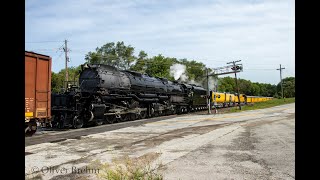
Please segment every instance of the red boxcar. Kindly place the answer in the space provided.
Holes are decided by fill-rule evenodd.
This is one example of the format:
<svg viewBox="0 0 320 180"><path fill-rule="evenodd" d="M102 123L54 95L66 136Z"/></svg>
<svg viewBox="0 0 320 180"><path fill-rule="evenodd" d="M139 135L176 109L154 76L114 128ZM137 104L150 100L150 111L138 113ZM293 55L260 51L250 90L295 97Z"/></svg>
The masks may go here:
<svg viewBox="0 0 320 180"><path fill-rule="evenodd" d="M25 51L25 135L31 135L35 133L37 129L37 122L43 124L41 125L46 125L50 123L51 117L51 66L52 60L50 56L39 54L32 52Z"/></svg>

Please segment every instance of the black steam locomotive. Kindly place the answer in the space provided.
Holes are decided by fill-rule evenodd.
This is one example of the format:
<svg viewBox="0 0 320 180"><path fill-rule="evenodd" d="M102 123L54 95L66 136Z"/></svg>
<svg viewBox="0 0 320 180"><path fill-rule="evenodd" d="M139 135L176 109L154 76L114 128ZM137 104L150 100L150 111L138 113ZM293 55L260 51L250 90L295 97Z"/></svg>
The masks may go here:
<svg viewBox="0 0 320 180"><path fill-rule="evenodd" d="M207 108L207 101L206 90L199 86L169 81L167 79L152 77L146 74L125 70L119 70L113 66L98 64L87 64L82 66L79 78L79 86L70 88L65 92L61 94L52 94L52 124L57 127L68 127L79 128L90 125L100 125L104 123L108 123L121 122L165 115L188 113L192 111L203 110Z"/></svg>

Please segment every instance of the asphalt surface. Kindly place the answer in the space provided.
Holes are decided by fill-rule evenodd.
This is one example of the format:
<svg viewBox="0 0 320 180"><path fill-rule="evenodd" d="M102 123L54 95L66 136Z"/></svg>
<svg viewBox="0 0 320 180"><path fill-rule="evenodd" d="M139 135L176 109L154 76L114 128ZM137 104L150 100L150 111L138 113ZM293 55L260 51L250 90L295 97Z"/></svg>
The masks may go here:
<svg viewBox="0 0 320 180"><path fill-rule="evenodd" d="M236 125L238 127L229 133L214 140L209 142L168 164L163 174L165 174L165 179L295 179L295 120L294 113L274 113L274 116L260 118Z"/></svg>
<svg viewBox="0 0 320 180"><path fill-rule="evenodd" d="M138 120L118 123L110 124L106 124L99 126L93 127L89 127L78 129L47 129L45 128L41 129L41 128L37 130L37 131L33 136L29 137L25 137L25 146L28 146L42 143L53 142L51 143L62 141L69 139L78 139L82 136L97 133L115 130L131 126L137 126L148 123L172 118L178 116L176 115L171 115L167 116L164 116Z"/></svg>
<svg viewBox="0 0 320 180"><path fill-rule="evenodd" d="M98 179L99 174L105 170L100 166L94 166L101 172L97 173L85 171L75 173L77 169L89 167L96 161L113 165L117 163L123 163L125 158L135 159L137 161L142 159L149 163L151 167L157 168L157 172L163 175L164 179L295 179L295 103L275 107L251 111L245 111L237 113L209 115L189 115L170 117L157 121L140 123L129 127L120 127L112 129L98 127L96 132L77 131L83 134L74 135L79 138L67 138L57 141L38 143L26 146L26 171L26 179ZM59 136L65 132L56 132L49 136ZM40 135L43 139L46 135Z"/></svg>

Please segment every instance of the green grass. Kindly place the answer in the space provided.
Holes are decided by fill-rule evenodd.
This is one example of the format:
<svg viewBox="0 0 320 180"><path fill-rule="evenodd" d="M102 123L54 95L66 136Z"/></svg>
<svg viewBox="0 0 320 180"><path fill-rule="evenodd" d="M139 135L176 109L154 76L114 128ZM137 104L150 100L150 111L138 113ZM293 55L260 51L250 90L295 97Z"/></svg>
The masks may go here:
<svg viewBox="0 0 320 180"><path fill-rule="evenodd" d="M241 106L241 111L249 110L253 110L258 109L267 108L280 105L286 104L293 103L295 102L295 98L288 98L284 99L274 99L267 101L263 102L259 102L255 103L252 105ZM229 112L238 112L240 111L238 105L237 107L231 108Z"/></svg>
<svg viewBox="0 0 320 180"><path fill-rule="evenodd" d="M162 167L162 164L156 164L156 166L155 167L151 167L151 163L155 157L153 156L145 156L138 158L130 158L126 155L123 159L119 160L115 160L114 159L112 163L102 163L99 161L94 161L92 164L93 167L100 169L99 173L98 175L99 179L114 180L163 180L163 176L162 174L158 172L158 169Z"/></svg>

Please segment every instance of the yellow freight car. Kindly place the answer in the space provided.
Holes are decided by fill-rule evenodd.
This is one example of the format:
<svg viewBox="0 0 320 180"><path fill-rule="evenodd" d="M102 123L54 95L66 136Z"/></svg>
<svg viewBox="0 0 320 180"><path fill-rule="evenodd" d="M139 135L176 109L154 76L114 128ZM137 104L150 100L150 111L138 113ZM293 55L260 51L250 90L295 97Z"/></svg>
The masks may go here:
<svg viewBox="0 0 320 180"><path fill-rule="evenodd" d="M217 106L221 107L225 107L226 100L226 96L225 93L217 92L211 92L211 100L214 105Z"/></svg>
<svg viewBox="0 0 320 180"><path fill-rule="evenodd" d="M246 103L246 96L247 95L243 94L238 95L240 96L240 104L242 104ZM236 93L234 96L234 101L233 102L237 104L239 103L238 96Z"/></svg>
<svg viewBox="0 0 320 180"><path fill-rule="evenodd" d="M228 93L224 92L212 92L211 90L211 102L213 106L220 107L227 107L234 106L238 104L238 96L235 94ZM252 96L248 96L244 94L240 94L240 103L243 104L254 103L258 102L262 102L267 101L273 99L273 97Z"/></svg>

